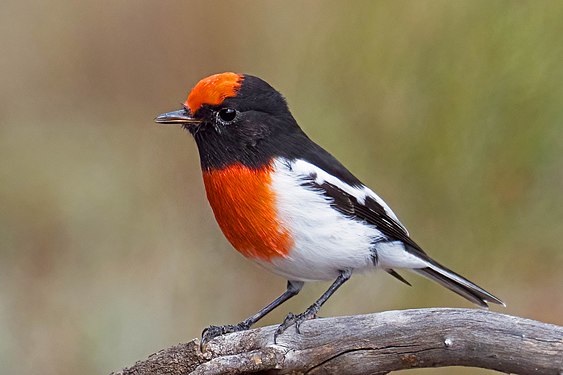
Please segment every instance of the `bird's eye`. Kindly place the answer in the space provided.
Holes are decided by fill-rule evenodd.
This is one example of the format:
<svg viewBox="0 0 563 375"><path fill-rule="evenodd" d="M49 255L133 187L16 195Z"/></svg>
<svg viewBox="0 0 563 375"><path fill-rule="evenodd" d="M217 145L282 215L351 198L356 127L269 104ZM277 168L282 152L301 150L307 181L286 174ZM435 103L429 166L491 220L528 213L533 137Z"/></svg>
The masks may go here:
<svg viewBox="0 0 563 375"><path fill-rule="evenodd" d="M218 114L221 119L222 120L226 122L230 122L234 120L236 116L237 113L236 110L229 108L223 108L225 109L221 109Z"/></svg>

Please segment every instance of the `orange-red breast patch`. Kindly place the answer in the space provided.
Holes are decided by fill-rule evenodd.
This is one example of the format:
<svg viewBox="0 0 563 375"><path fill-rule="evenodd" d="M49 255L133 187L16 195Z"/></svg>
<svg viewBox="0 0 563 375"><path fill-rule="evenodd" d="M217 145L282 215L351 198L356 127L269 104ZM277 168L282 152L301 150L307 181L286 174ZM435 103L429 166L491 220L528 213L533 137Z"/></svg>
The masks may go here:
<svg viewBox="0 0 563 375"><path fill-rule="evenodd" d="M234 247L246 257L264 260L269 260L275 257L282 257L288 254L293 242L288 230L282 226L277 217L275 205L275 194L270 190L272 167L268 166L258 169L251 169L240 164L236 164L225 168L203 172L203 176L207 195L217 221L225 236Z"/></svg>
<svg viewBox="0 0 563 375"><path fill-rule="evenodd" d="M230 72L223 73L212 75L199 81L189 94L185 104L190 110L194 115L203 104L216 105L221 104L225 98L236 96L236 94L241 85L244 76Z"/></svg>

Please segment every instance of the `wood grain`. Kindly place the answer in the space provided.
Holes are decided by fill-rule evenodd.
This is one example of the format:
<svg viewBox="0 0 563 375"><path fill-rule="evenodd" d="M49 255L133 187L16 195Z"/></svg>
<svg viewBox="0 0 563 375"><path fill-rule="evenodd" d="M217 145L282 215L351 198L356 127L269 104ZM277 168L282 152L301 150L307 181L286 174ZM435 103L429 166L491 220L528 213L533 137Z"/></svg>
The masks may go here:
<svg viewBox="0 0 563 375"><path fill-rule="evenodd" d="M277 344L273 344L273 333L277 326L265 327L218 337L201 349L197 339L162 350L128 368L111 374L116 375L237 374L253 372L285 374L385 374L392 371L414 368L452 366L471 366L518 374L563 374L563 327L508 315L481 310L435 308L384 312L365 315L317 319L303 323L300 335L291 328L278 339Z"/></svg>

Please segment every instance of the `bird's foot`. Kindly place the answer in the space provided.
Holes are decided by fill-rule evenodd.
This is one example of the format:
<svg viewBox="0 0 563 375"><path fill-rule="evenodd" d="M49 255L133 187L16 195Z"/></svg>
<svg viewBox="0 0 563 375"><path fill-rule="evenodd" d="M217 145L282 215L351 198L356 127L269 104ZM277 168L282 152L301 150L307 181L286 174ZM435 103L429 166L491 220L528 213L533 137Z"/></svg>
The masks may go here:
<svg viewBox="0 0 563 375"><path fill-rule="evenodd" d="M317 313L319 309L316 305L311 305L305 312L296 315L292 313L289 313L284 320L278 327L274 335L274 344L277 340L277 337L287 330L290 326L294 325L297 333L301 335L300 327L303 322L311 319L315 318Z"/></svg>
<svg viewBox="0 0 563 375"><path fill-rule="evenodd" d="M215 326L212 325L203 330L202 334L201 347L216 337L229 333L237 332L247 330L251 327L247 322L242 322L235 325L231 325Z"/></svg>

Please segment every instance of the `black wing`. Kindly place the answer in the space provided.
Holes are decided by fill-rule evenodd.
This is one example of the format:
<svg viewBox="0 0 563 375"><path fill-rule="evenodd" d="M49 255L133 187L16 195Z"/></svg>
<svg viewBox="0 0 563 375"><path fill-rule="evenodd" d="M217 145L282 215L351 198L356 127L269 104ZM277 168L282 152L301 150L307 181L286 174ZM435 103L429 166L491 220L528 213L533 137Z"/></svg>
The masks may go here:
<svg viewBox="0 0 563 375"><path fill-rule="evenodd" d="M316 176L312 175L305 179L304 184L319 190L332 199L332 206L339 211L343 213L367 222L375 226L386 236L391 240L399 240L405 243L407 250L425 259L429 258L421 247L412 240L402 225L389 216L384 207L373 198L368 196L362 204L352 195L344 191L338 187L325 181L320 184L316 183ZM314 142L307 142L308 147L301 150L301 158L340 180L353 187L363 187L364 185L343 165L332 155Z"/></svg>
<svg viewBox="0 0 563 375"><path fill-rule="evenodd" d="M305 160L309 162L353 188L358 188L358 196L362 202L354 195L323 179L317 179L316 173L312 172L307 176L302 176L302 184L318 191L330 199L332 207L345 215L364 221L377 227L390 241L399 240L405 244L405 250L419 257L429 263L428 267L414 270L424 276L433 280L469 300L481 306L486 307L488 302L505 305L500 299L465 278L434 261L410 238L405 228L387 212L385 208L375 198L367 195L364 200L363 191L364 185L330 154L315 144L305 154ZM385 269L388 273L405 283L410 285L402 276L392 269Z"/></svg>
<svg viewBox="0 0 563 375"><path fill-rule="evenodd" d="M363 220L375 226L390 240L400 240L406 244L405 249L412 252L421 257L428 258L425 253L408 235L405 229L387 214L384 207L371 197L366 197L364 204L362 204L352 195L344 191L336 186L325 181L321 184L317 183L312 175L311 178L305 180L302 185L315 189L331 199L331 206L338 211L348 216ZM412 285L393 269L386 269L384 270L400 281L410 286Z"/></svg>
<svg viewBox="0 0 563 375"><path fill-rule="evenodd" d="M366 197L364 202L360 203L356 197L350 194L333 184L327 182L317 183L314 175L304 181L302 185L318 191L331 199L331 206L338 211L344 214L364 221L375 226L390 240L400 240L414 250L413 252L417 253L426 254L411 238L401 224L397 223L387 212L384 207L373 198L369 196Z"/></svg>

